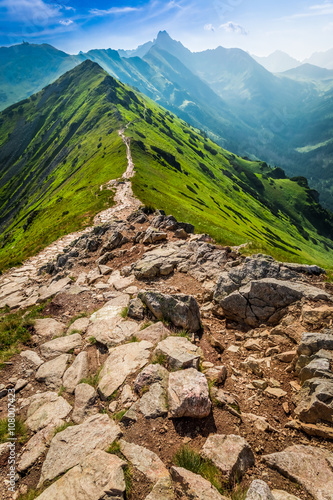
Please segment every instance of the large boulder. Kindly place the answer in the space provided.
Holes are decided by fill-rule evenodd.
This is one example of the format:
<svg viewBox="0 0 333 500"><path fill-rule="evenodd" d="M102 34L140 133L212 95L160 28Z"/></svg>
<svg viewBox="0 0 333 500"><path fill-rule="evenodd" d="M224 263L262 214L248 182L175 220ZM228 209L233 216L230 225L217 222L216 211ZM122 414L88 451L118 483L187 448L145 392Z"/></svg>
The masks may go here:
<svg viewBox="0 0 333 500"><path fill-rule="evenodd" d="M87 456L84 455L81 462L72 468L63 476L45 490L42 494L37 497L40 500L68 500L72 499L89 500L106 500L104 499L124 500L125 484L123 469L126 463L115 455L109 454L101 450L95 450Z"/></svg>
<svg viewBox="0 0 333 500"><path fill-rule="evenodd" d="M306 489L309 494L316 500L331 500L333 497L333 473L332 468L333 458L333 454L329 451L316 447L299 445L295 445L285 449L284 451L263 456L264 462L270 467L291 480L296 482Z"/></svg>
<svg viewBox="0 0 333 500"><path fill-rule="evenodd" d="M258 326L263 323L267 323L273 325L278 323L284 314L286 307L303 298L314 300L322 300L331 301L332 297L327 293L317 288L301 283L296 283L267 278L256 281L253 281L222 299L220 303L225 315L228 319L254 327Z"/></svg>
<svg viewBox="0 0 333 500"><path fill-rule="evenodd" d="M328 350L333 350L333 329L326 329L319 333L315 333L307 332L302 335L301 343L299 345L296 352L300 355L310 356L316 353L321 349Z"/></svg>
<svg viewBox="0 0 333 500"><path fill-rule="evenodd" d="M185 370L174 372L169 374L168 395L169 411L172 418L190 417L195 418L203 418L209 416L211 409L211 403L209 395L209 390L207 380L204 375L193 368L190 368Z"/></svg>
<svg viewBox="0 0 333 500"><path fill-rule="evenodd" d="M37 335L41 337L49 337L53 338L54 337L61 336L65 331L66 326L62 323L52 318L44 318L40 319L36 319L34 323L34 328Z"/></svg>
<svg viewBox="0 0 333 500"><path fill-rule="evenodd" d="M306 380L301 390L297 396L297 406L295 409L295 415L302 421L308 423L316 423L322 420L326 422L333 423L333 379L311 378L313 379Z"/></svg>
<svg viewBox="0 0 333 500"><path fill-rule="evenodd" d="M56 420L56 418L52 423L47 426L36 433L27 443L24 448L19 461L17 468L18 472L22 473L34 464L40 456L41 456L46 452L47 448L53 437L56 428L64 424L64 421L60 419Z"/></svg>
<svg viewBox="0 0 333 500"><path fill-rule="evenodd" d="M299 279L301 273L312 275L314 274L318 275L325 272L325 271L317 266L310 266L298 264L277 262L271 256L258 255L245 258L244 264L223 272L219 277L214 294L214 299L219 302L228 295L233 292L252 281L265 279L266 278L286 281Z"/></svg>
<svg viewBox="0 0 333 500"><path fill-rule="evenodd" d="M160 355L164 357L167 364L171 369L195 368L199 369L200 355L201 351L200 348L193 344L185 337L170 336L164 340L159 342L154 352L158 356Z"/></svg>
<svg viewBox="0 0 333 500"><path fill-rule="evenodd" d="M158 320L162 320L163 319L169 321L176 326L183 328L192 332L195 332L201 329L200 313L198 304L193 296L181 294L175 295L168 295L150 291L145 292L140 292L138 296Z"/></svg>
<svg viewBox="0 0 333 500"><path fill-rule="evenodd" d="M70 427L56 434L52 440L45 460L43 464L39 484L40 487L46 480L52 480L59 475L82 462L86 456L95 450L105 450L117 439L121 436L121 429L106 415L99 414L90 417L81 424L76 426Z"/></svg>
<svg viewBox="0 0 333 500"><path fill-rule="evenodd" d="M222 435L216 434L208 437L202 449L202 455L210 460L229 478L241 478L248 468L253 466L255 462L254 454L246 440L240 436L234 435Z"/></svg>
<svg viewBox="0 0 333 500"><path fill-rule="evenodd" d="M114 393L123 383L128 376L146 365L150 356L150 350L154 345L146 341L142 341L140 342L134 342L116 347L110 350L110 354L103 367L100 374L100 381L98 386L98 390L102 398L106 399Z"/></svg>

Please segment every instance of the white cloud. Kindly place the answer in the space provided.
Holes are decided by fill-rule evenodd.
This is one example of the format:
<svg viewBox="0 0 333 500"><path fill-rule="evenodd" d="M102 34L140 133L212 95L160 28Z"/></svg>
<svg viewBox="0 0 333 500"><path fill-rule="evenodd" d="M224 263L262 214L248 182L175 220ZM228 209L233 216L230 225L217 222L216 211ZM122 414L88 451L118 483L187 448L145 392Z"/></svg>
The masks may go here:
<svg viewBox="0 0 333 500"><path fill-rule="evenodd" d="M60 20L59 23L64 26L68 26L74 23L73 22L72 20Z"/></svg>
<svg viewBox="0 0 333 500"><path fill-rule="evenodd" d="M140 9L132 7L113 7L111 8L106 10L94 9L89 10L89 13L94 16L104 16L121 14L125 14L133 12L140 10Z"/></svg>
<svg viewBox="0 0 333 500"><path fill-rule="evenodd" d="M219 26L220 29L223 29L228 32L233 33L244 35L247 35L248 33L245 29L245 28L238 24L233 23L233 22L230 21L226 23Z"/></svg>
<svg viewBox="0 0 333 500"><path fill-rule="evenodd" d="M49 18L53 18L59 16L61 6L47 4L42 0L0 0L0 8L5 9L8 15L17 19L29 21L37 21L41 19Z"/></svg>
<svg viewBox="0 0 333 500"><path fill-rule="evenodd" d="M333 3L331 2L324 2L326 3L311 5L305 12L297 13L293 14L293 15L282 18L282 20L291 20L301 18L308 18L321 16L332 15L333 13Z"/></svg>
<svg viewBox="0 0 333 500"><path fill-rule="evenodd" d="M215 30L214 26L211 24L207 24L204 26L204 30L212 32L216 31Z"/></svg>

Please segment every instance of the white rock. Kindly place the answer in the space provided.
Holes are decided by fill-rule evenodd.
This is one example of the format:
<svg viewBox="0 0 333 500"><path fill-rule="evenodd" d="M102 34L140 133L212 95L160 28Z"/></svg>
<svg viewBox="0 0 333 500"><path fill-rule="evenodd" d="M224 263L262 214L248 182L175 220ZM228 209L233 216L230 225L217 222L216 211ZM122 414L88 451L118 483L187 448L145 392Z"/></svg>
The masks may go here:
<svg viewBox="0 0 333 500"><path fill-rule="evenodd" d="M28 407L26 424L30 430L35 432L49 425L56 425L59 419L64 419L68 416L72 409L72 407L63 397L59 396L54 392L45 392L36 394L28 398Z"/></svg>
<svg viewBox="0 0 333 500"><path fill-rule="evenodd" d="M85 383L81 383L75 387L75 399L74 408L73 412L72 419L74 423L79 424L83 422L86 418L93 415L97 413L97 409L94 405L96 401L97 397L97 393L93 387Z"/></svg>
<svg viewBox="0 0 333 500"><path fill-rule="evenodd" d="M97 414L90 417L81 424L73 427L69 427L63 431L55 435L51 442L50 447L45 460L43 464L39 484L40 487L46 480L51 480L82 462L86 456L95 450L105 450L117 439L121 436L121 429L106 415Z"/></svg>
<svg viewBox="0 0 333 500"><path fill-rule="evenodd" d="M62 384L62 377L68 366L71 356L67 354L63 354L45 363L39 367L36 373L35 377L37 381L43 383L50 389L59 389Z"/></svg>
<svg viewBox="0 0 333 500"><path fill-rule="evenodd" d="M67 353L75 349L82 347L82 339L79 333L71 335L57 338L46 343L42 344L40 348L42 356L48 359Z"/></svg>
<svg viewBox="0 0 333 500"><path fill-rule="evenodd" d="M66 371L63 376L63 385L66 389L67 392L73 393L76 387L80 382L83 378L87 377L88 373L88 356L87 352L83 351L83 352L79 353L75 359L73 363Z"/></svg>
<svg viewBox="0 0 333 500"><path fill-rule="evenodd" d="M34 328L38 336L43 337L49 337L54 338L52 337L60 336L64 333L66 328L64 324L55 320L51 318L44 318L42 319L36 319L34 324Z"/></svg>
<svg viewBox="0 0 333 500"><path fill-rule="evenodd" d="M188 417L199 418L207 417L210 413L211 409L211 402L209 396L208 384L205 376L193 368L188 368L190 369L170 373L169 377L168 392L168 399L170 415L174 418Z"/></svg>
<svg viewBox="0 0 333 500"><path fill-rule="evenodd" d="M121 386L128 376L147 364L153 344L146 341L139 342L135 342L116 347L110 350L110 354L106 361L100 374L100 381L98 386L98 390L101 396L105 399L110 396Z"/></svg>
<svg viewBox="0 0 333 500"><path fill-rule="evenodd" d="M169 473L165 466L159 457L153 452L144 447L137 445L133 443L129 443L122 439L119 441L120 445L120 449L122 453L126 458L136 468L147 477L150 481L155 482L161 479L169 478Z"/></svg>

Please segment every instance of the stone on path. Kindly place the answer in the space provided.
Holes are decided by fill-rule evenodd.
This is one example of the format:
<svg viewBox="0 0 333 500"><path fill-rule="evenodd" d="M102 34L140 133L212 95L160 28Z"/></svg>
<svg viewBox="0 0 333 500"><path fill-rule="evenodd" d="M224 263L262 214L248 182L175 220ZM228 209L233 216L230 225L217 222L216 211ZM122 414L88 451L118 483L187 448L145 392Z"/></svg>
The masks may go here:
<svg viewBox="0 0 333 500"><path fill-rule="evenodd" d="M146 500L175 500L174 491L171 479L160 479L154 486L152 490L149 495L144 499Z"/></svg>
<svg viewBox="0 0 333 500"><path fill-rule="evenodd" d="M281 490L272 490L272 492L274 500L300 500L299 498L293 495Z"/></svg>
<svg viewBox="0 0 333 500"><path fill-rule="evenodd" d="M36 368L37 368L43 364L44 362L38 355L36 352L29 350L25 350L27 351L22 351L20 354L20 356L27 360L28 362Z"/></svg>
<svg viewBox="0 0 333 500"><path fill-rule="evenodd" d="M169 479L169 472L159 457L153 452L144 447L124 441L122 438L119 442L121 452L129 462L131 462L134 467L147 477L147 479L155 483L156 482L161 479Z"/></svg>
<svg viewBox="0 0 333 500"><path fill-rule="evenodd" d="M101 450L95 450L87 456L77 465L71 469L63 476L45 490L42 494L38 496L38 500L107 500L105 499L124 500L125 484L123 469L125 462L118 457Z"/></svg>
<svg viewBox="0 0 333 500"><path fill-rule="evenodd" d="M41 345L40 349L42 356L48 359L67 353L71 351L82 347L82 338L80 334L77 333L72 335L57 338Z"/></svg>
<svg viewBox="0 0 333 500"><path fill-rule="evenodd" d="M295 415L302 421L308 423L316 423L321 420L326 422L333 423L333 380L329 379L313 378L305 382L297 396L297 406L295 409Z"/></svg>
<svg viewBox="0 0 333 500"><path fill-rule="evenodd" d="M211 409L211 403L209 395L209 390L207 380L203 374L192 368L184 370L170 373L168 387L168 401L170 414L172 418L190 417L197 418L203 418L209 416Z"/></svg>
<svg viewBox="0 0 333 500"><path fill-rule="evenodd" d="M249 489L247 492L245 500L275 500L275 498L271 492L270 488L268 487L267 483L261 480L254 480L251 484Z"/></svg>
<svg viewBox="0 0 333 500"><path fill-rule="evenodd" d="M156 344L161 341L163 340L170 335L170 330L169 330L164 326L162 322L158 322L153 324L142 330L137 333L137 336L139 340L146 340L154 344Z"/></svg>
<svg viewBox="0 0 333 500"><path fill-rule="evenodd" d="M89 325L90 321L90 319L86 317L81 317L83 318L79 318L73 322L70 326L67 331L67 335L69 335L74 331L79 331L83 333L85 333Z"/></svg>
<svg viewBox="0 0 333 500"><path fill-rule="evenodd" d="M124 308L128 307L130 298L128 294L120 294L119 296L114 298L109 301L100 309L91 315L90 320L93 322L101 320L111 321L114 318L121 318L121 313Z"/></svg>
<svg viewBox="0 0 333 500"><path fill-rule="evenodd" d="M139 373L134 382L134 388L136 392L140 393L141 390L150 386L156 383L158 383L164 387L166 387L168 382L169 373L164 367L159 364L151 364L147 366Z"/></svg>
<svg viewBox="0 0 333 500"><path fill-rule="evenodd" d="M98 386L98 390L101 396L105 399L112 395L123 383L129 375L133 373L147 364L153 344L146 341L142 341L140 342L134 342L116 347L110 350L110 354L103 367L100 374L100 381Z"/></svg>
<svg viewBox="0 0 333 500"><path fill-rule="evenodd" d="M263 461L270 467L289 479L296 482L306 489L309 494L313 496L315 500L332 500L333 496L333 472L332 468L333 458L333 454L326 450L311 446L295 445L287 448L284 451L263 456Z"/></svg>
<svg viewBox="0 0 333 500"><path fill-rule="evenodd" d="M237 435L222 435L216 434L208 437L203 447L201 454L210 460L229 478L241 478L246 471L255 464L255 458L250 446L245 439Z"/></svg>
<svg viewBox="0 0 333 500"><path fill-rule="evenodd" d="M42 364L38 369L35 375L37 381L45 384L47 388L52 389L59 389L62 384L62 378L67 368L71 358L71 355L67 354L63 354L49 361Z"/></svg>
<svg viewBox="0 0 333 500"><path fill-rule="evenodd" d="M82 379L87 377L88 373L88 356L87 352L82 352L78 354L73 363L66 371L63 376L63 384L62 384L65 388L67 392L74 393L75 387L79 384Z"/></svg>
<svg viewBox="0 0 333 500"><path fill-rule="evenodd" d="M149 391L144 394L141 399L138 406L143 415L147 418L154 418L163 417L167 415L168 411L167 398L167 394L165 389L160 383L156 383L150 386Z"/></svg>
<svg viewBox="0 0 333 500"><path fill-rule="evenodd" d="M34 323L34 328L37 335L41 337L52 337L50 338L61 336L65 332L66 326L62 323L52 318L43 318L41 319L36 319Z"/></svg>
<svg viewBox="0 0 333 500"><path fill-rule="evenodd" d="M87 334L87 338L93 337L98 342L108 347L109 348L114 347L127 341L137 334L139 330L139 325L134 321L125 321L120 316L112 318L111 320L99 320L94 322L88 327Z"/></svg>
<svg viewBox="0 0 333 500"><path fill-rule="evenodd" d="M158 320L164 319L177 326L193 332L199 331L201 327L200 312L199 307L197 302L193 296L183 294L169 295L151 291L144 292L140 292L138 296Z"/></svg>
<svg viewBox="0 0 333 500"><path fill-rule="evenodd" d="M222 496L214 486L208 481L201 476L183 468L172 466L170 472L173 480L176 486L176 489L180 489L180 493L185 494L188 499L193 500L227 500L226 497Z"/></svg>
<svg viewBox="0 0 333 500"><path fill-rule="evenodd" d="M75 399L74 408L72 416L73 423L79 424L83 422L86 418L93 415L97 413L98 409L94 405L97 399L97 393L93 387L85 383L81 383L75 387Z"/></svg>
<svg viewBox="0 0 333 500"><path fill-rule="evenodd" d="M154 351L155 355L162 355L165 359L168 366L173 369L194 368L198 369L200 360L200 348L193 344L185 337L170 336L159 343Z"/></svg>
<svg viewBox="0 0 333 500"><path fill-rule="evenodd" d="M303 334L301 341L297 349L297 353L300 355L310 356L316 353L322 349L327 350L333 350L333 330L327 329L320 333L314 333L308 332Z"/></svg>
<svg viewBox="0 0 333 500"><path fill-rule="evenodd" d="M57 281L53 282L49 285L44 286L39 289L39 302L41 302L57 294L57 293L67 291L70 287L72 283L72 281L68 276Z"/></svg>
<svg viewBox="0 0 333 500"><path fill-rule="evenodd" d="M49 425L56 425L59 419L66 419L72 409L72 407L63 397L59 396L54 392L45 392L43 393L37 393L29 398L29 407L28 407L26 424L31 431L35 432Z"/></svg>
<svg viewBox="0 0 333 500"><path fill-rule="evenodd" d="M222 299L220 303L225 315L228 319L254 327L258 326L263 323L273 324L277 324L284 314L283 310L288 306L295 302L305 298L313 300L321 300L332 301L331 295L318 288L302 283L296 283L268 278L255 281L253 281Z"/></svg>
<svg viewBox="0 0 333 500"><path fill-rule="evenodd" d="M64 420L58 419L60 420L55 420L50 424L36 433L27 443L24 447L23 452L21 455L17 468L19 472L23 472L33 465L36 461L46 450L54 435L55 429L60 426L64 424Z"/></svg>
<svg viewBox="0 0 333 500"><path fill-rule="evenodd" d="M117 439L122 435L121 431L118 425L106 415L97 414L90 417L81 424L76 426L69 427L63 431L55 435L51 442L50 447L45 460L43 464L39 484L40 487L46 480L51 480L82 462L86 456L95 450L105 450Z"/></svg>

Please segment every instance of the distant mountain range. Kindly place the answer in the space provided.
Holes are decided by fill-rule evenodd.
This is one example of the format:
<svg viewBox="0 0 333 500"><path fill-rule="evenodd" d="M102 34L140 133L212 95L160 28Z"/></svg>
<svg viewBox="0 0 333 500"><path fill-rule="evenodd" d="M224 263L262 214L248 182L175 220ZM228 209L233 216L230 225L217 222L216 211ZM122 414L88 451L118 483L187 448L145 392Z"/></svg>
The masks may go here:
<svg viewBox="0 0 333 500"><path fill-rule="evenodd" d="M333 194L332 123L333 103L332 99L333 77L331 71L308 64L301 64L297 67L275 75L266 69L247 53L239 49L220 48L193 53L171 37L165 31L159 33L156 39L143 45L133 51L111 50L93 50L73 56L57 50L48 45L36 45L24 44L8 48L0 48L0 63L3 70L0 76L0 97L2 109L40 90L67 70L73 68L88 59L97 63L112 76L140 91L190 124L205 131L215 142L237 154L254 159L262 159L271 164L284 168L289 175L308 176L312 186L320 192L322 203L333 210ZM278 52L274 60L288 60Z"/></svg>
<svg viewBox="0 0 333 500"><path fill-rule="evenodd" d="M123 84L109 75L97 64L86 60L38 93L23 101L4 110L0 115L0 211L1 215L0 266L4 268L14 265L60 236L90 224L95 214L112 204L114 192L102 187L112 179L120 177L127 168L126 148L118 132L125 125L136 173L132 183L135 195L149 208L159 208L193 224L199 232L208 232L219 242L226 244L239 244L250 241L252 251L265 251L281 259L311 262L328 266L333 248L333 215L323 209L317 202L317 193L311 190L304 178L288 179L281 168L272 169L265 162L242 159L216 145L203 133L192 127L142 94ZM155 48L153 52L155 57L161 54Z"/></svg>

